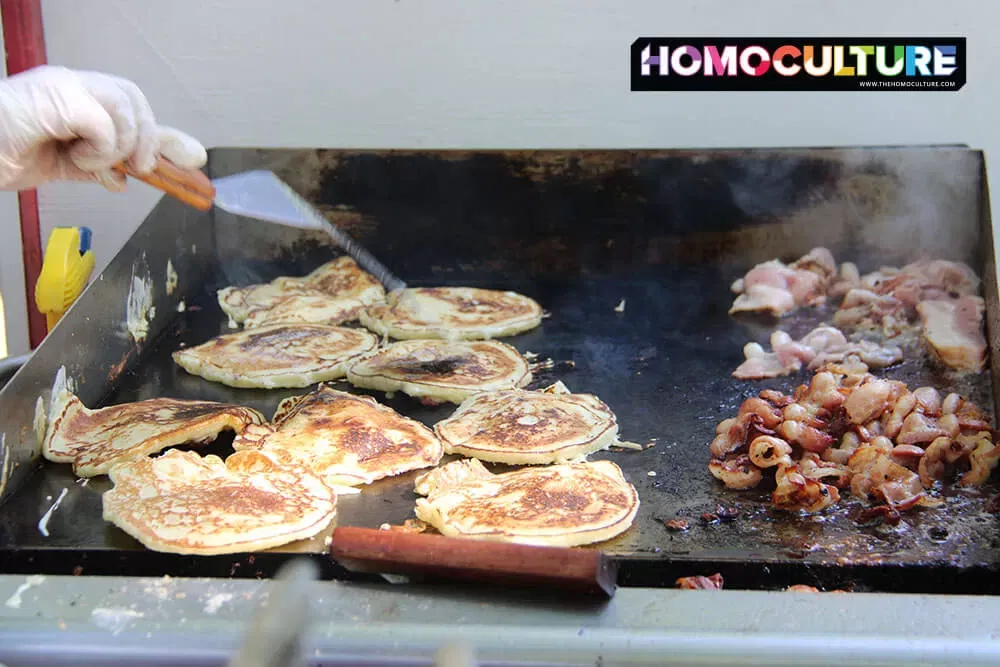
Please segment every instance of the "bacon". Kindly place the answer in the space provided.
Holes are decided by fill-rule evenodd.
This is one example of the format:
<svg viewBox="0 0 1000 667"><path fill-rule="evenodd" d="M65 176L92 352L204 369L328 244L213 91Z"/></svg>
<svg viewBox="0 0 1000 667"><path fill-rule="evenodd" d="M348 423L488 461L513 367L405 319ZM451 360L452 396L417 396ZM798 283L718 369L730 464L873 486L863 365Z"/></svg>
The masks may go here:
<svg viewBox="0 0 1000 667"><path fill-rule="evenodd" d="M977 296L964 296L957 299L939 299L922 301L916 306L920 317L923 336L938 360L950 367L966 371L981 372L985 366L987 345L983 325L985 306L984 300Z"/></svg>
<svg viewBox="0 0 1000 667"><path fill-rule="evenodd" d="M814 306L824 302L830 284L837 271L832 253L824 248L815 248L789 266L777 259L757 264L742 278L734 282L731 289L737 296L729 312L733 314L740 312L766 312L778 317L784 316L801 306Z"/></svg>
<svg viewBox="0 0 1000 667"><path fill-rule="evenodd" d="M723 577L719 572L709 576L691 576L678 578L675 583L678 588L688 590L722 590L724 583Z"/></svg>
<svg viewBox="0 0 1000 667"><path fill-rule="evenodd" d="M942 503L926 492L952 468L965 468L960 483L973 486L983 485L1000 463L1000 449L984 413L974 404L954 392L943 399L937 389L923 387L910 391L904 383L877 378L867 373L842 373L828 367L789 394L767 389L743 402L736 416L721 422L711 446L710 472L732 489L756 488L774 470L775 487L770 497L773 506L791 511L818 512L839 502L839 489L850 489L852 496L886 505L899 513L915 507L934 507Z"/></svg>
<svg viewBox="0 0 1000 667"><path fill-rule="evenodd" d="M760 343L750 342L744 346L745 361L734 370L733 376L739 379L760 379L784 376L798 371L804 366L814 369L826 364L843 362L855 357L870 367L887 367L902 360L902 350L898 347L880 345L870 341L849 342L838 328L827 326L819 326L797 341L781 330L773 332L770 338L771 352L766 351Z"/></svg>

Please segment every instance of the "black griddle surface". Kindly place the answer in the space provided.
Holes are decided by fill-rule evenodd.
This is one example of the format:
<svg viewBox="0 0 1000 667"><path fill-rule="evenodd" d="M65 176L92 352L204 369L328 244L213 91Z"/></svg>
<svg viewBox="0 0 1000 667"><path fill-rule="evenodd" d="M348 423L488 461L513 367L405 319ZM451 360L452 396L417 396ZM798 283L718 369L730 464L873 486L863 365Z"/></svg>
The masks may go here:
<svg viewBox="0 0 1000 667"><path fill-rule="evenodd" d="M945 509L906 512L898 526L858 524L853 517L859 505L847 493L839 506L818 516L800 516L768 508L766 487L749 493L725 490L707 471L708 447L718 422L734 414L742 400L769 386L787 391L810 377L805 373L763 382L742 382L730 377L748 340L766 341L773 324L728 316L729 284L740 272L718 266L649 267L626 276L504 282L484 273L453 272L433 283L515 289L540 301L551 315L538 330L505 340L521 350L553 361L553 369L538 372L532 388L563 380L572 391L596 393L618 414L623 439L652 446L642 451L614 451L594 456L616 461L639 492L642 505L632 530L600 547L621 561L623 585L671 585L676 577L721 571L730 587L781 587L796 583L859 589L968 593L998 592L991 573L997 561L997 519L982 509L995 488L950 493ZM68 465L44 464L5 507L0 523L0 570L28 572L40 568L96 574L267 576L292 552L322 553L321 538L270 552L239 557L191 558L151 552L101 519L100 493L110 485L105 477L80 485ZM194 345L229 330L214 299L214 290L226 282L219 276L188 299L187 309L118 384L104 405L163 396L228 401L253 406L270 417L280 399L306 390L239 390L212 383L184 373L169 357L180 345ZM413 473L373 484L361 494L340 498L339 524L374 527L413 517ZM912 384L955 387L954 380L932 370L920 356L883 374ZM430 425L449 414L455 406L429 408L400 393L393 400L371 393L398 411ZM781 323L792 335L801 335L831 313L812 309ZM958 387L987 409L991 408L986 375ZM706 522L701 517L721 506L740 510L736 519ZM41 535L38 521L65 487L68 493ZM664 520L686 518L691 528L680 534L666 530ZM231 435L201 451L227 454ZM349 576L327 562L329 576ZM336 387L368 394L337 381ZM624 298L624 313L614 310Z"/></svg>

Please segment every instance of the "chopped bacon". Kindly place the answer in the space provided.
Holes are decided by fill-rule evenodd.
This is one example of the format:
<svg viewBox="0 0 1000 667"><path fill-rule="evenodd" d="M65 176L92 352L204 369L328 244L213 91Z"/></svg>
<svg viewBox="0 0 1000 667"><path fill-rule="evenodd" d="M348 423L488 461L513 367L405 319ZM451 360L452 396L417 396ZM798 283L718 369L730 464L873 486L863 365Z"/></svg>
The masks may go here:
<svg viewBox="0 0 1000 667"><path fill-rule="evenodd" d="M751 342L744 347L745 361L733 372L733 376L740 379L761 379L789 375L806 366L812 369L828 363L842 362L854 357L869 367L886 367L902 361L902 350L895 346L883 346L870 341L849 342L838 328L827 326L819 326L796 342L788 334L780 330L772 333L770 340L772 351L768 352L759 343Z"/></svg>
<svg viewBox="0 0 1000 667"><path fill-rule="evenodd" d="M741 312L766 312L778 317L784 316L798 307L818 305L825 301L828 288L837 271L836 263L830 251L824 248L815 248L806 255L788 265L779 260L772 260L754 266L745 276L734 283L731 289L737 296L730 310L730 314Z"/></svg>
<svg viewBox="0 0 1000 667"><path fill-rule="evenodd" d="M943 260L922 260L897 269L885 268L862 277L859 285L847 290L833 321L839 327L855 327L867 324L880 328L888 336L895 336L907 327L914 326L919 318L922 335L936 356L946 365L960 370L979 372L985 366L986 344L983 328L984 301L977 294L980 282L974 271L965 264Z"/></svg>
<svg viewBox="0 0 1000 667"><path fill-rule="evenodd" d="M724 582L721 573L716 573L710 576L691 576L678 578L675 583L678 588L689 590L722 590Z"/></svg>
<svg viewBox="0 0 1000 667"><path fill-rule="evenodd" d="M850 489L851 495L902 512L917 506L932 507L940 503L926 492L957 466L967 469L958 482L971 486L983 485L1000 462L1000 451L984 413L970 401L954 393L943 398L934 388L923 387L910 391L905 384L828 365L790 395L768 389L745 401L735 416L720 423L710 449L712 474L733 490L758 487L767 471L774 471L773 505L778 508L815 513L838 503L841 489Z"/></svg>
<svg viewBox="0 0 1000 667"><path fill-rule="evenodd" d="M843 297L833 318L834 326L845 329L874 329L891 338L918 327L934 355L945 365L962 371L979 372L984 368L987 348L984 332L984 301L978 294L980 279L970 267L962 263L945 260L919 260L899 268L885 267L861 277L854 264L845 263L838 268L832 254L826 248L817 248L788 266L778 259L758 264L731 287L738 296L730 309L730 314L747 311L766 312L781 317L800 307L822 304L830 297ZM827 339L794 341L784 332L775 332L771 337L771 352L766 351L759 343L748 343L744 349L745 360L734 373L735 378L760 379L788 375L807 365L811 368L842 360L849 354L856 355L870 367L888 366L902 359L898 348L870 343L848 343L841 333L838 341L832 327L820 327Z"/></svg>
<svg viewBox="0 0 1000 667"><path fill-rule="evenodd" d="M797 584L789 586L785 590L785 592L804 592L817 593L822 592L817 587L801 584ZM838 589L833 590L827 592L831 593L846 593L846 591Z"/></svg>

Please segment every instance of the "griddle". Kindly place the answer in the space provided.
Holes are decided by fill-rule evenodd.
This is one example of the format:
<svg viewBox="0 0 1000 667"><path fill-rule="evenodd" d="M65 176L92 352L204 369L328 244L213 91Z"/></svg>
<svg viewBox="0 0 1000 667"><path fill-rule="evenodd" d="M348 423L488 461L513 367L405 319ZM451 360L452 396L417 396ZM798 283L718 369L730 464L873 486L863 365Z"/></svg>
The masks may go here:
<svg viewBox="0 0 1000 667"><path fill-rule="evenodd" d="M538 300L550 315L537 330L504 340L551 363L537 373L534 388L562 379L572 391L597 393L618 415L623 439L652 446L640 451L611 451L594 456L616 461L639 492L642 505L632 530L598 547L617 562L621 586L673 586L676 577L721 572L728 588L778 589L796 583L855 590L992 595L1000 590L1000 527L987 502L998 490L994 482L981 489L949 492L947 508L906 512L897 526L858 522L859 504L847 495L835 509L815 517L770 509L766 487L748 493L725 490L707 471L708 449L717 422L735 414L742 400L768 387L788 391L809 378L807 372L757 383L731 378L747 340L766 342L774 324L765 319L729 317L730 283L759 261L797 258L820 244L866 271L927 257L966 261L981 275L988 309L991 371L961 382L929 365L920 350L907 350L908 362L883 373L888 377L962 391L991 414L997 409L998 298L983 153L960 146L934 147L685 151L383 151L214 149L207 168L212 179L253 168L271 168L412 285L467 285L516 290ZM58 366L65 364L85 404L94 407L161 396L232 401L272 414L280 399L305 390L235 390L188 375L171 361L170 353L230 330L214 299L217 288L269 280L280 275L304 275L337 252L325 238L214 212L201 213L165 197L0 395L4 444L0 449L0 572L241 577L268 577L294 553L313 553L327 577L357 578L328 560L322 538L257 554L200 558L153 553L101 520L100 494L109 484L104 477L78 484L67 465L40 464L31 425L36 398L47 393ZM412 474L382 481L340 501L339 525L373 527L413 517ZM125 303L133 275L151 277L155 307L148 340L137 345L124 330ZM407 397L370 394L428 425L450 414L454 406L427 407ZM830 318L830 308L801 311L780 324L795 336ZM65 487L67 494L42 535L37 522ZM171 295L164 287L168 258L180 278ZM686 518L689 531L669 532L665 520ZM224 437L203 451L225 454L232 438Z"/></svg>

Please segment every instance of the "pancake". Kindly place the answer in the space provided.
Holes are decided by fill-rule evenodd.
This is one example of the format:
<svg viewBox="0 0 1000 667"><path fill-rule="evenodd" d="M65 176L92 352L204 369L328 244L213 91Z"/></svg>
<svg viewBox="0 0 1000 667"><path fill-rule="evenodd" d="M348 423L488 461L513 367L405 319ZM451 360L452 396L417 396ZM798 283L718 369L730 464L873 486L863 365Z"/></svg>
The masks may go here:
<svg viewBox="0 0 1000 667"><path fill-rule="evenodd" d="M617 443L618 427L615 415L609 407L595 396L588 394L567 394L515 389L475 395L463 402L452 416L437 423L434 429L449 454L460 454L486 461L517 465L535 465L576 461L596 451L606 449Z"/></svg>
<svg viewBox="0 0 1000 667"><path fill-rule="evenodd" d="M526 468L501 474L490 473L479 460L463 458L421 475L416 479L415 492L426 497L416 500L416 516L446 536L475 538L533 545L570 547L605 541L622 533L631 526L639 506L638 491L626 480L618 465L608 461Z"/></svg>
<svg viewBox="0 0 1000 667"><path fill-rule="evenodd" d="M203 458L191 451L170 450L162 456L118 464L108 473L115 486L103 494L103 517L152 550L187 555L211 555L252 552L275 547L315 536L329 526L336 516L336 494L317 477L305 471L292 469L243 470L237 461L232 464L212 455Z"/></svg>
<svg viewBox="0 0 1000 667"><path fill-rule="evenodd" d="M350 364L363 355L377 348L379 340L374 334L364 330L313 324L279 324L250 329L219 336L200 345L173 352L173 360L187 372L218 383L241 388L300 388L343 377Z"/></svg>
<svg viewBox="0 0 1000 667"><path fill-rule="evenodd" d="M348 369L347 380L356 387L392 393L400 391L410 396L432 402L449 402L458 403L479 392L518 388L531 382L532 376L528 362L514 347L497 341L450 341L426 339L395 342L359 360Z"/></svg>
<svg viewBox="0 0 1000 667"><path fill-rule="evenodd" d="M105 474L118 462L142 458L172 446L184 444L202 444L214 441L222 431L229 430L239 433L249 426L266 422L264 416L251 408L215 402L158 398L111 406L96 410L87 409L76 395L65 389L54 389L45 436L42 443L42 455L50 461L72 463L75 474L81 477L90 477Z"/></svg>
<svg viewBox="0 0 1000 667"><path fill-rule="evenodd" d="M326 263L304 277L279 277L269 283L237 287L227 287L217 291L217 298L220 306L234 324L243 323L254 311L264 311L277 307L290 297L304 297L321 298L336 305L331 307L339 313L342 320L328 322L335 325L355 319L363 307L385 300L385 288L370 274L360 268L352 258L343 256ZM328 321L324 320L301 320L306 321Z"/></svg>
<svg viewBox="0 0 1000 667"><path fill-rule="evenodd" d="M269 308L256 308L250 311L243 323L244 328L255 328L277 324L313 323L334 326L356 319L361 307L357 301L333 299L321 293L305 293L286 297Z"/></svg>
<svg viewBox="0 0 1000 667"><path fill-rule="evenodd" d="M367 396L358 396L320 385L318 389L306 395L290 397L280 403L271 424L250 426L234 439L233 447L237 451L261 451L280 465L303 466L332 486L352 486L370 483L378 479L436 465L443 455L443 448L433 431L418 421L405 417Z"/></svg>
<svg viewBox="0 0 1000 667"><path fill-rule="evenodd" d="M360 313L359 318L362 325L377 333L399 339L418 339L439 338L455 340L470 340L496 338L518 334L540 326L543 316L542 307L534 300L514 292L465 287L424 287L406 289L388 295L386 302L369 306Z"/></svg>
<svg viewBox="0 0 1000 667"><path fill-rule="evenodd" d="M218 290L217 297L220 307L230 320L230 325L234 328L243 323L252 312L267 310L276 306L292 296L327 297L322 293L313 289L289 287L285 288L271 283L239 287L235 286L226 287Z"/></svg>

